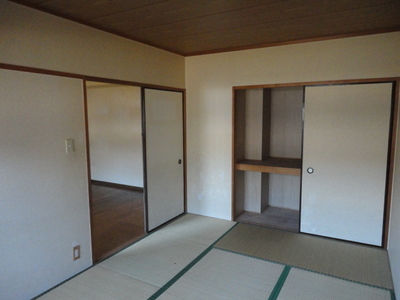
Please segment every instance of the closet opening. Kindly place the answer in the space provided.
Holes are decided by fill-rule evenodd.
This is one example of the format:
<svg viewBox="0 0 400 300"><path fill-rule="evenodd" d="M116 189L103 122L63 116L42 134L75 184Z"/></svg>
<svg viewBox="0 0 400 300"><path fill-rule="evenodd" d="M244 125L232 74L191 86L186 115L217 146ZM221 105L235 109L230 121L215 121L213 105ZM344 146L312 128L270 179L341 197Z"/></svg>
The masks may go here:
<svg viewBox="0 0 400 300"><path fill-rule="evenodd" d="M352 80L233 87L233 104L232 219L240 222L382 247L387 247L388 226L390 211L395 139L395 129L397 125L398 92L398 78Z"/></svg>
<svg viewBox="0 0 400 300"><path fill-rule="evenodd" d="M299 232L299 221L301 174L302 140L303 121L302 114L303 108L304 86L236 89L234 95L234 220L241 222L281 229L295 232Z"/></svg>

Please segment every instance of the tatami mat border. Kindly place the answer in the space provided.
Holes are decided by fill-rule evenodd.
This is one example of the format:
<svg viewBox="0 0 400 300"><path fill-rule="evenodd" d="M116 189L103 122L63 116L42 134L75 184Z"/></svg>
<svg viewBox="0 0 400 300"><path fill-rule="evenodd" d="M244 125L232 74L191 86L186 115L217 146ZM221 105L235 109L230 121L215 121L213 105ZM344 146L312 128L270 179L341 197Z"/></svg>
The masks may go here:
<svg viewBox="0 0 400 300"><path fill-rule="evenodd" d="M236 223L228 230L205 250L191 262L177 274L162 287L155 293L150 297L149 296L148 300L152 300L156 299L160 296L170 287L177 281L186 273L196 264L206 255L213 249L214 249L214 245L217 243L226 235L238 225L238 223Z"/></svg>
<svg viewBox="0 0 400 300"><path fill-rule="evenodd" d="M246 254L245 254L238 252L217 247L212 247L215 249L235 254L244 256L274 263L278 264L283 265L286 267L293 268L310 272L321 275L327 276L329 277L347 281L347 282L351 282L356 284L360 284L366 286L372 287L373 288L377 288L382 290L389 291L391 294L392 300L396 300L394 293L394 290L368 284L336 276L329 274L319 272L303 268L297 266L289 265L279 262Z"/></svg>
<svg viewBox="0 0 400 300"><path fill-rule="evenodd" d="M268 300L276 300L279 295L279 293L282 288L291 268L294 268L302 270L311 272L317 274L339 279L358 284L371 287L376 288L390 292L391 300L396 300L395 295L393 290L381 287L359 282L335 276L328 274L322 273L307 269L289 265L283 263L262 258L233 251L220 248L214 246L223 238L237 226L240 224L268 229L293 233L293 232L275 228L267 228L263 226L252 224L237 222L219 238L183 269L148 299L149 300L154 300L161 296L167 290L185 274L205 256L213 249L216 249L236 254L253 258L278 264L286 266L285 267ZM309 235L317 238L327 240L331 240L331 239L319 236ZM363 247L370 247L366 245L356 244L355 245ZM339 240L337 242L346 243L348 242Z"/></svg>
<svg viewBox="0 0 400 300"><path fill-rule="evenodd" d="M291 269L292 268L298 269L346 281L383 290L390 292L391 300L396 300L394 290L368 284L332 275L311 270L295 266L289 265L279 262L241 253L234 251L220 248L214 246L223 238L237 226L240 224L243 225L256 227L285 232L294 233L291 231L274 228L269 228L255 224L236 222L232 227L223 234L205 250L192 261L183 269L170 280L155 293L147 299L150 300L155 300L171 287L176 282L213 249L215 249L239 255L257 259L286 266L285 267L272 292L268 299L269 300L276 300L288 276ZM61 285L71 280L102 262L98 262L53 287L37 296L31 299L33 300L37 299L55 289ZM142 236L142 237L113 254L111 257L115 255L136 243L157 232L158 229L150 233ZM331 240L330 238L322 237L322 236L308 235L317 238L327 240ZM172 221L176 221L186 215L186 212L175 219ZM353 244L362 247L371 247L367 245L357 244ZM335 241L343 243L348 243L347 241L335 240ZM380 249L377 246L376 249Z"/></svg>
<svg viewBox="0 0 400 300"><path fill-rule="evenodd" d="M269 300L275 300L277 299L282 288L289 274L291 267L286 265L285 266L270 296L268 299Z"/></svg>

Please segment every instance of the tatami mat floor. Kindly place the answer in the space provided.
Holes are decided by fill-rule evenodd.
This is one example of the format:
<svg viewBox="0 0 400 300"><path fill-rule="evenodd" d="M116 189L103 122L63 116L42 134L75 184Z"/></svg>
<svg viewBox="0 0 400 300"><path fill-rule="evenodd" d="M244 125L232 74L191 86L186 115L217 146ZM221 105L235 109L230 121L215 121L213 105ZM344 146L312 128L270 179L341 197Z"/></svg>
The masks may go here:
<svg viewBox="0 0 400 300"><path fill-rule="evenodd" d="M276 230L195 215L187 214L108 259L60 285L39 298L40 300L131 299L208 299L330 299L383 299L394 300L394 295L386 251L380 249ZM357 261L353 261L356 256L362 257Z"/></svg>

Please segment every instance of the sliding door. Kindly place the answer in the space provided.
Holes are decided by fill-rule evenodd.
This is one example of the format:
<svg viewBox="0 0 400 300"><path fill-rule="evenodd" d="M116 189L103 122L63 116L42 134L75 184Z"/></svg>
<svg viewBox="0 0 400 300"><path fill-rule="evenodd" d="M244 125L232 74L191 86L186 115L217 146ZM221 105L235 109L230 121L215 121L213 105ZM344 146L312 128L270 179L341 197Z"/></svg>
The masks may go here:
<svg viewBox="0 0 400 300"><path fill-rule="evenodd" d="M0 271L0 299L29 299L83 270L91 265L89 213L88 201L84 112L84 95L82 79L20 71L0 69L0 157L1 161L0 174ZM73 249L76 245L81 248L80 259L73 261Z"/></svg>
<svg viewBox="0 0 400 300"><path fill-rule="evenodd" d="M301 215L301 231L313 234L380 246L382 242L387 166L389 133L391 109L392 89L392 83L379 83L375 84L362 84L306 87L305 94L305 111L303 157Z"/></svg>
<svg viewBox="0 0 400 300"><path fill-rule="evenodd" d="M146 183L147 215L147 225L149 231L176 217L184 212L184 162L183 129L183 96L182 92L149 89L145 88L143 92L144 105L145 145Z"/></svg>

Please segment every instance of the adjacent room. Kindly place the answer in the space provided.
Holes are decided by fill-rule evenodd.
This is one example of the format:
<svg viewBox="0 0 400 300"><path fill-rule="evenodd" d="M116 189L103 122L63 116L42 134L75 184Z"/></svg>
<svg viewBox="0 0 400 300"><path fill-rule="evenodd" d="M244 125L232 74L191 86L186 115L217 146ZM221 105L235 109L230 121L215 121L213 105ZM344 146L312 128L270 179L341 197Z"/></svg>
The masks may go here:
<svg viewBox="0 0 400 300"><path fill-rule="evenodd" d="M400 133L399 127L400 63L400 2L395 0L283 1L188 1L160 0L128 1L0 0L0 190L0 298L5 300L52 299L395 299L400 297Z"/></svg>
<svg viewBox="0 0 400 300"><path fill-rule="evenodd" d="M141 98L141 92L139 87L86 81L87 101L87 111L90 171L91 234L93 258L94 262L99 261L129 244L145 233L144 222L143 169Z"/></svg>

